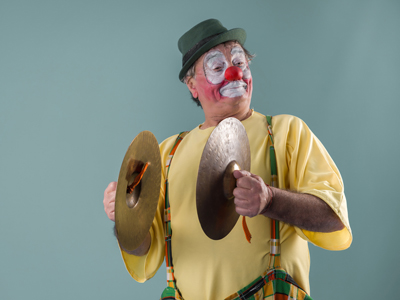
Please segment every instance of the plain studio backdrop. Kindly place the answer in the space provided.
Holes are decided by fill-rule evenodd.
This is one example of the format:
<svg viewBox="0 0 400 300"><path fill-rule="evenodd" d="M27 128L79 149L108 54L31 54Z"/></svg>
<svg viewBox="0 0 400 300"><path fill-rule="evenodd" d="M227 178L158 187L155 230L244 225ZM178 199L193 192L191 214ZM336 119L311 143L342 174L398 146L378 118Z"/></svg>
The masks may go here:
<svg viewBox="0 0 400 300"><path fill-rule="evenodd" d="M181 63L177 42L181 35L200 21L210 18L219 18L227 28L242 27L248 32L246 47L256 56L251 65L254 84L252 108L264 114L291 114L302 118L327 148L343 176L354 240L349 250L333 253L311 245L311 294L314 299L379 299L396 298L400 292L398 283L399 255L399 164L400 36L400 0L281 1L186 1L122 1L0 0L0 299L158 299L166 284L165 265L161 267L155 277L143 284L136 283L126 271L109 221L103 209L103 192L109 182L117 179L122 159L132 139L142 130L150 130L160 142L171 135L193 128L203 122L203 112L190 100L188 90L178 79Z"/></svg>

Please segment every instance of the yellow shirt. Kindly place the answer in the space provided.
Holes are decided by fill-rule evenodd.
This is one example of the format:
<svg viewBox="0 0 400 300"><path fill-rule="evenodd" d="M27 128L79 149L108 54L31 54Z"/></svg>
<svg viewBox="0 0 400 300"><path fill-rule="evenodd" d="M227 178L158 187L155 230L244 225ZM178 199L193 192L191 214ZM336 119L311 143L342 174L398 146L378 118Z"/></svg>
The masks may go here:
<svg viewBox="0 0 400 300"><path fill-rule="evenodd" d="M183 139L174 156L169 173L169 194L171 211L172 239L172 255L177 285L185 300L223 299L242 288L259 276L267 269L269 256L270 220L262 215L246 219L249 229L253 237L250 244L246 241L240 220L229 234L223 239L216 241L209 239L202 230L197 216L196 205L196 188L198 167L203 150L209 136L214 128L201 129L197 126ZM349 247L352 240L341 176L330 156L320 142L309 129L304 122L294 116L280 115L272 117L272 122L278 170L278 183L280 188L314 195L325 201L340 218L345 226L343 230L331 233L321 233L311 232L280 222L282 265L298 284L309 293L309 271L310 261L307 241L329 250L341 250ZM121 252L128 271L135 280L143 282L152 277L161 265L164 258L164 230L163 226L164 194L164 185L162 184L158 209L150 231L152 239L151 247L147 255L140 257ZM270 182L269 144L266 119L264 115L254 112L252 116L242 122L246 130L250 142L251 158L251 172L261 177L266 183ZM168 158L168 154L176 139L176 134L160 144L160 148L163 166ZM165 177L165 168L163 168L162 182Z"/></svg>

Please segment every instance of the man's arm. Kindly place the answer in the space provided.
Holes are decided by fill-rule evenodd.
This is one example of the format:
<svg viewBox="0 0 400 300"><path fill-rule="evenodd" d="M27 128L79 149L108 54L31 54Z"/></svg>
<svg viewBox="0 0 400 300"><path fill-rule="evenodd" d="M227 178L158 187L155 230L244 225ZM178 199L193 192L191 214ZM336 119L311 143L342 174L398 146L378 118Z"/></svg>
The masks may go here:
<svg viewBox="0 0 400 300"><path fill-rule="evenodd" d="M271 187L272 195L271 200L271 204L263 215L270 218L282 221L306 230L316 232L332 232L341 230L345 227L339 218L329 206L329 205L319 198L313 195L297 193Z"/></svg>
<svg viewBox="0 0 400 300"><path fill-rule="evenodd" d="M234 175L237 180L237 187L234 191L236 210L239 214L244 216L253 217L261 213L265 216L274 219L290 224L309 231L320 232L332 232L340 230L345 227L339 218L329 206L324 201L317 197L309 194L301 194L272 187L268 188L261 178L246 171L235 171Z"/></svg>

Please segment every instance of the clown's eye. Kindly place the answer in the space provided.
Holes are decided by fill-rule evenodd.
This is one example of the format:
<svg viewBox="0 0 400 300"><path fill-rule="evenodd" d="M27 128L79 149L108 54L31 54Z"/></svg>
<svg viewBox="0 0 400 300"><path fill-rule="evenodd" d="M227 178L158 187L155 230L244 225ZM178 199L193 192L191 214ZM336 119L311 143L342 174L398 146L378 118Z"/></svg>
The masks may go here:
<svg viewBox="0 0 400 300"><path fill-rule="evenodd" d="M219 72L223 70L224 66L225 65L216 65L211 69L215 72Z"/></svg>
<svg viewBox="0 0 400 300"><path fill-rule="evenodd" d="M240 67L244 67L245 65L244 61L238 61L233 63L235 64L233 65Z"/></svg>

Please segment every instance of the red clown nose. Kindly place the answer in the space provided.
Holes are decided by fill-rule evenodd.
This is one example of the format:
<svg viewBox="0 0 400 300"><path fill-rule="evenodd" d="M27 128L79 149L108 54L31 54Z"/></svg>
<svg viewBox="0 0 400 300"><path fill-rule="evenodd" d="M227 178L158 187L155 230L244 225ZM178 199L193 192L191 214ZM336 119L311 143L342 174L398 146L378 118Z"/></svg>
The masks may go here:
<svg viewBox="0 0 400 300"><path fill-rule="evenodd" d="M230 66L232 67L227 68L225 72L225 76L226 80L230 81L234 81L241 80L243 76L243 73L241 68L234 66Z"/></svg>

